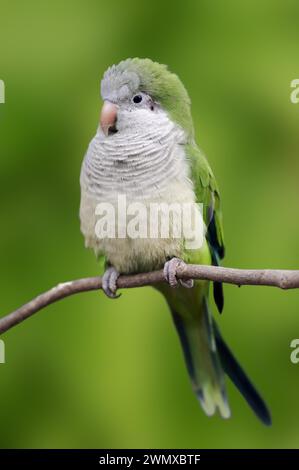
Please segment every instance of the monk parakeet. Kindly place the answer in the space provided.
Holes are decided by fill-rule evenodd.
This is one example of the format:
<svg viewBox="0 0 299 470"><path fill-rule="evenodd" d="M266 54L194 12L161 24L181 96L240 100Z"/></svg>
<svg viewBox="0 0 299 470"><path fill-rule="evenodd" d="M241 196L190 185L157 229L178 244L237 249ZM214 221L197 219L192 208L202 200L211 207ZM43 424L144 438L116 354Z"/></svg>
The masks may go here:
<svg viewBox="0 0 299 470"><path fill-rule="evenodd" d="M80 220L86 246L93 249L98 257L105 257L106 269L103 278L103 289L109 297L117 297L116 292L117 279L120 274L145 272L163 268L166 282L155 287L164 295L169 306L174 324L181 342L187 368L194 391L205 413L210 417L217 410L224 419L231 416L225 386L225 373L231 379L253 410L263 423L270 424L271 420L267 407L224 341L211 313L209 298L209 281L181 281L176 279L176 269L181 263L206 264L218 265L224 254L224 245L219 190L213 173L204 155L196 144L188 94L180 79L165 66L147 59L134 58L125 60L109 68L104 75L100 86L103 103L100 121L96 134L89 146L82 165L80 181L81 189ZM113 231L101 237L95 232L99 212L97 208L100 203L111 203L119 216L120 209L116 207L119 194L125 195L128 201L148 207L150 202L182 204L189 201L201 203L205 232L201 246L196 249L188 247L184 236L160 238L119 236ZM219 311L223 310L223 292L221 283L215 282L213 286L214 299Z"/></svg>

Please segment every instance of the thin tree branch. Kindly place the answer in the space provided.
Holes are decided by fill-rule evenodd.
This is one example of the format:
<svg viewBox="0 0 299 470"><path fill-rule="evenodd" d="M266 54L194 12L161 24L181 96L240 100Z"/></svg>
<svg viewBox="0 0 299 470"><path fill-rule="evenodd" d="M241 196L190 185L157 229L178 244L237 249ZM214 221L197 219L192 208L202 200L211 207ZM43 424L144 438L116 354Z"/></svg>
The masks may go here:
<svg viewBox="0 0 299 470"><path fill-rule="evenodd" d="M180 265L177 270L177 278L182 279L197 279L215 281L238 285L252 285L271 286L278 287L282 289L290 289L299 288L299 270L250 270L220 267L201 265ZM45 307L55 302L64 298L78 293L101 289L102 285L102 281L101 277L91 277L62 283L43 293L14 311L0 319L0 334L5 332L19 323L23 321ZM151 272L120 276L117 282L118 288L129 288L146 286L164 282L163 270Z"/></svg>

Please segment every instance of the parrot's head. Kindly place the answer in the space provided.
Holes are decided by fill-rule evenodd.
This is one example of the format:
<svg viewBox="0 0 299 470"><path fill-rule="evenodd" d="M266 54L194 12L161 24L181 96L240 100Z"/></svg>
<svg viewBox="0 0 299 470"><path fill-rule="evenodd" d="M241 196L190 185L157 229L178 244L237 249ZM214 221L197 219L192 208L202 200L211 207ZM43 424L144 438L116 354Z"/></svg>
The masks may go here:
<svg viewBox="0 0 299 470"><path fill-rule="evenodd" d="M187 92L179 78L168 70L166 66L147 59L134 58L125 60L116 65L111 66L105 73L101 83L101 94L104 101L100 121L100 129L107 138L112 138L116 133L125 135L134 128L145 133L151 127L161 126L167 121L178 125L184 132L188 141L193 135L193 126L190 107L190 100Z"/></svg>

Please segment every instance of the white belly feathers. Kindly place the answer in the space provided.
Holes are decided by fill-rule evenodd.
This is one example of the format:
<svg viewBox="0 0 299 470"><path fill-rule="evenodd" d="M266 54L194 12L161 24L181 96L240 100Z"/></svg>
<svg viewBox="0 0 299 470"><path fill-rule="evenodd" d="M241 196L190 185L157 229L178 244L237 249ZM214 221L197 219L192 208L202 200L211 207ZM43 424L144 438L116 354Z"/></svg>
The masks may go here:
<svg viewBox="0 0 299 470"><path fill-rule="evenodd" d="M120 272L133 272L139 270L147 270L161 267L168 257L181 255L183 248L184 239L164 238L101 238L96 236L95 229L97 221L96 208L99 203L108 203L114 205L117 215L117 203L119 195L125 195L127 203L141 203L148 207L152 203L187 203L196 202L192 182L189 177L189 167L184 151L185 136L183 130L171 122L165 113L161 112L154 122L148 123L143 119L135 120L130 123L130 116L125 116L128 123L127 131L117 133L106 138L100 129L90 144L82 165L80 182L81 186L81 201L80 210L81 228L87 246L94 249L97 254L104 254L108 262Z"/></svg>

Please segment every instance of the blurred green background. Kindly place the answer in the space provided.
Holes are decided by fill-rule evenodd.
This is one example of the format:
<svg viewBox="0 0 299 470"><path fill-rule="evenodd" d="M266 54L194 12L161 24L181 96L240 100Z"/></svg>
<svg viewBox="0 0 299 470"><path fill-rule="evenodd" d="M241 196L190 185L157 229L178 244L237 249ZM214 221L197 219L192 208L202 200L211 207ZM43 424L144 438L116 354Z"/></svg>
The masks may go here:
<svg viewBox="0 0 299 470"><path fill-rule="evenodd" d="M127 57L148 57L166 64L181 77L191 96L198 142L207 155L217 177L222 194L227 254L224 265L252 268L298 268L299 237L299 106L290 103L290 81L298 77L299 5L297 0L207 1L91 1L0 1L0 77L6 83L6 104L0 106L0 280L1 316L60 281L96 274L100 271L92 252L85 251L78 220L80 166L85 150L97 127L100 107L99 90L100 78L107 67ZM285 292L265 287L225 287L226 302L224 314L217 317L225 337L271 407L273 418L273 428L263 428L230 383L228 388L233 416L229 421L204 416L191 390L178 341L166 306L161 296L151 288L124 291L120 300L110 301L97 292L74 296L49 307L4 335L7 363L0 365L0 446L4 447L131 447L182 448L299 447L299 366L290 362L290 340L299 337L299 291Z"/></svg>

